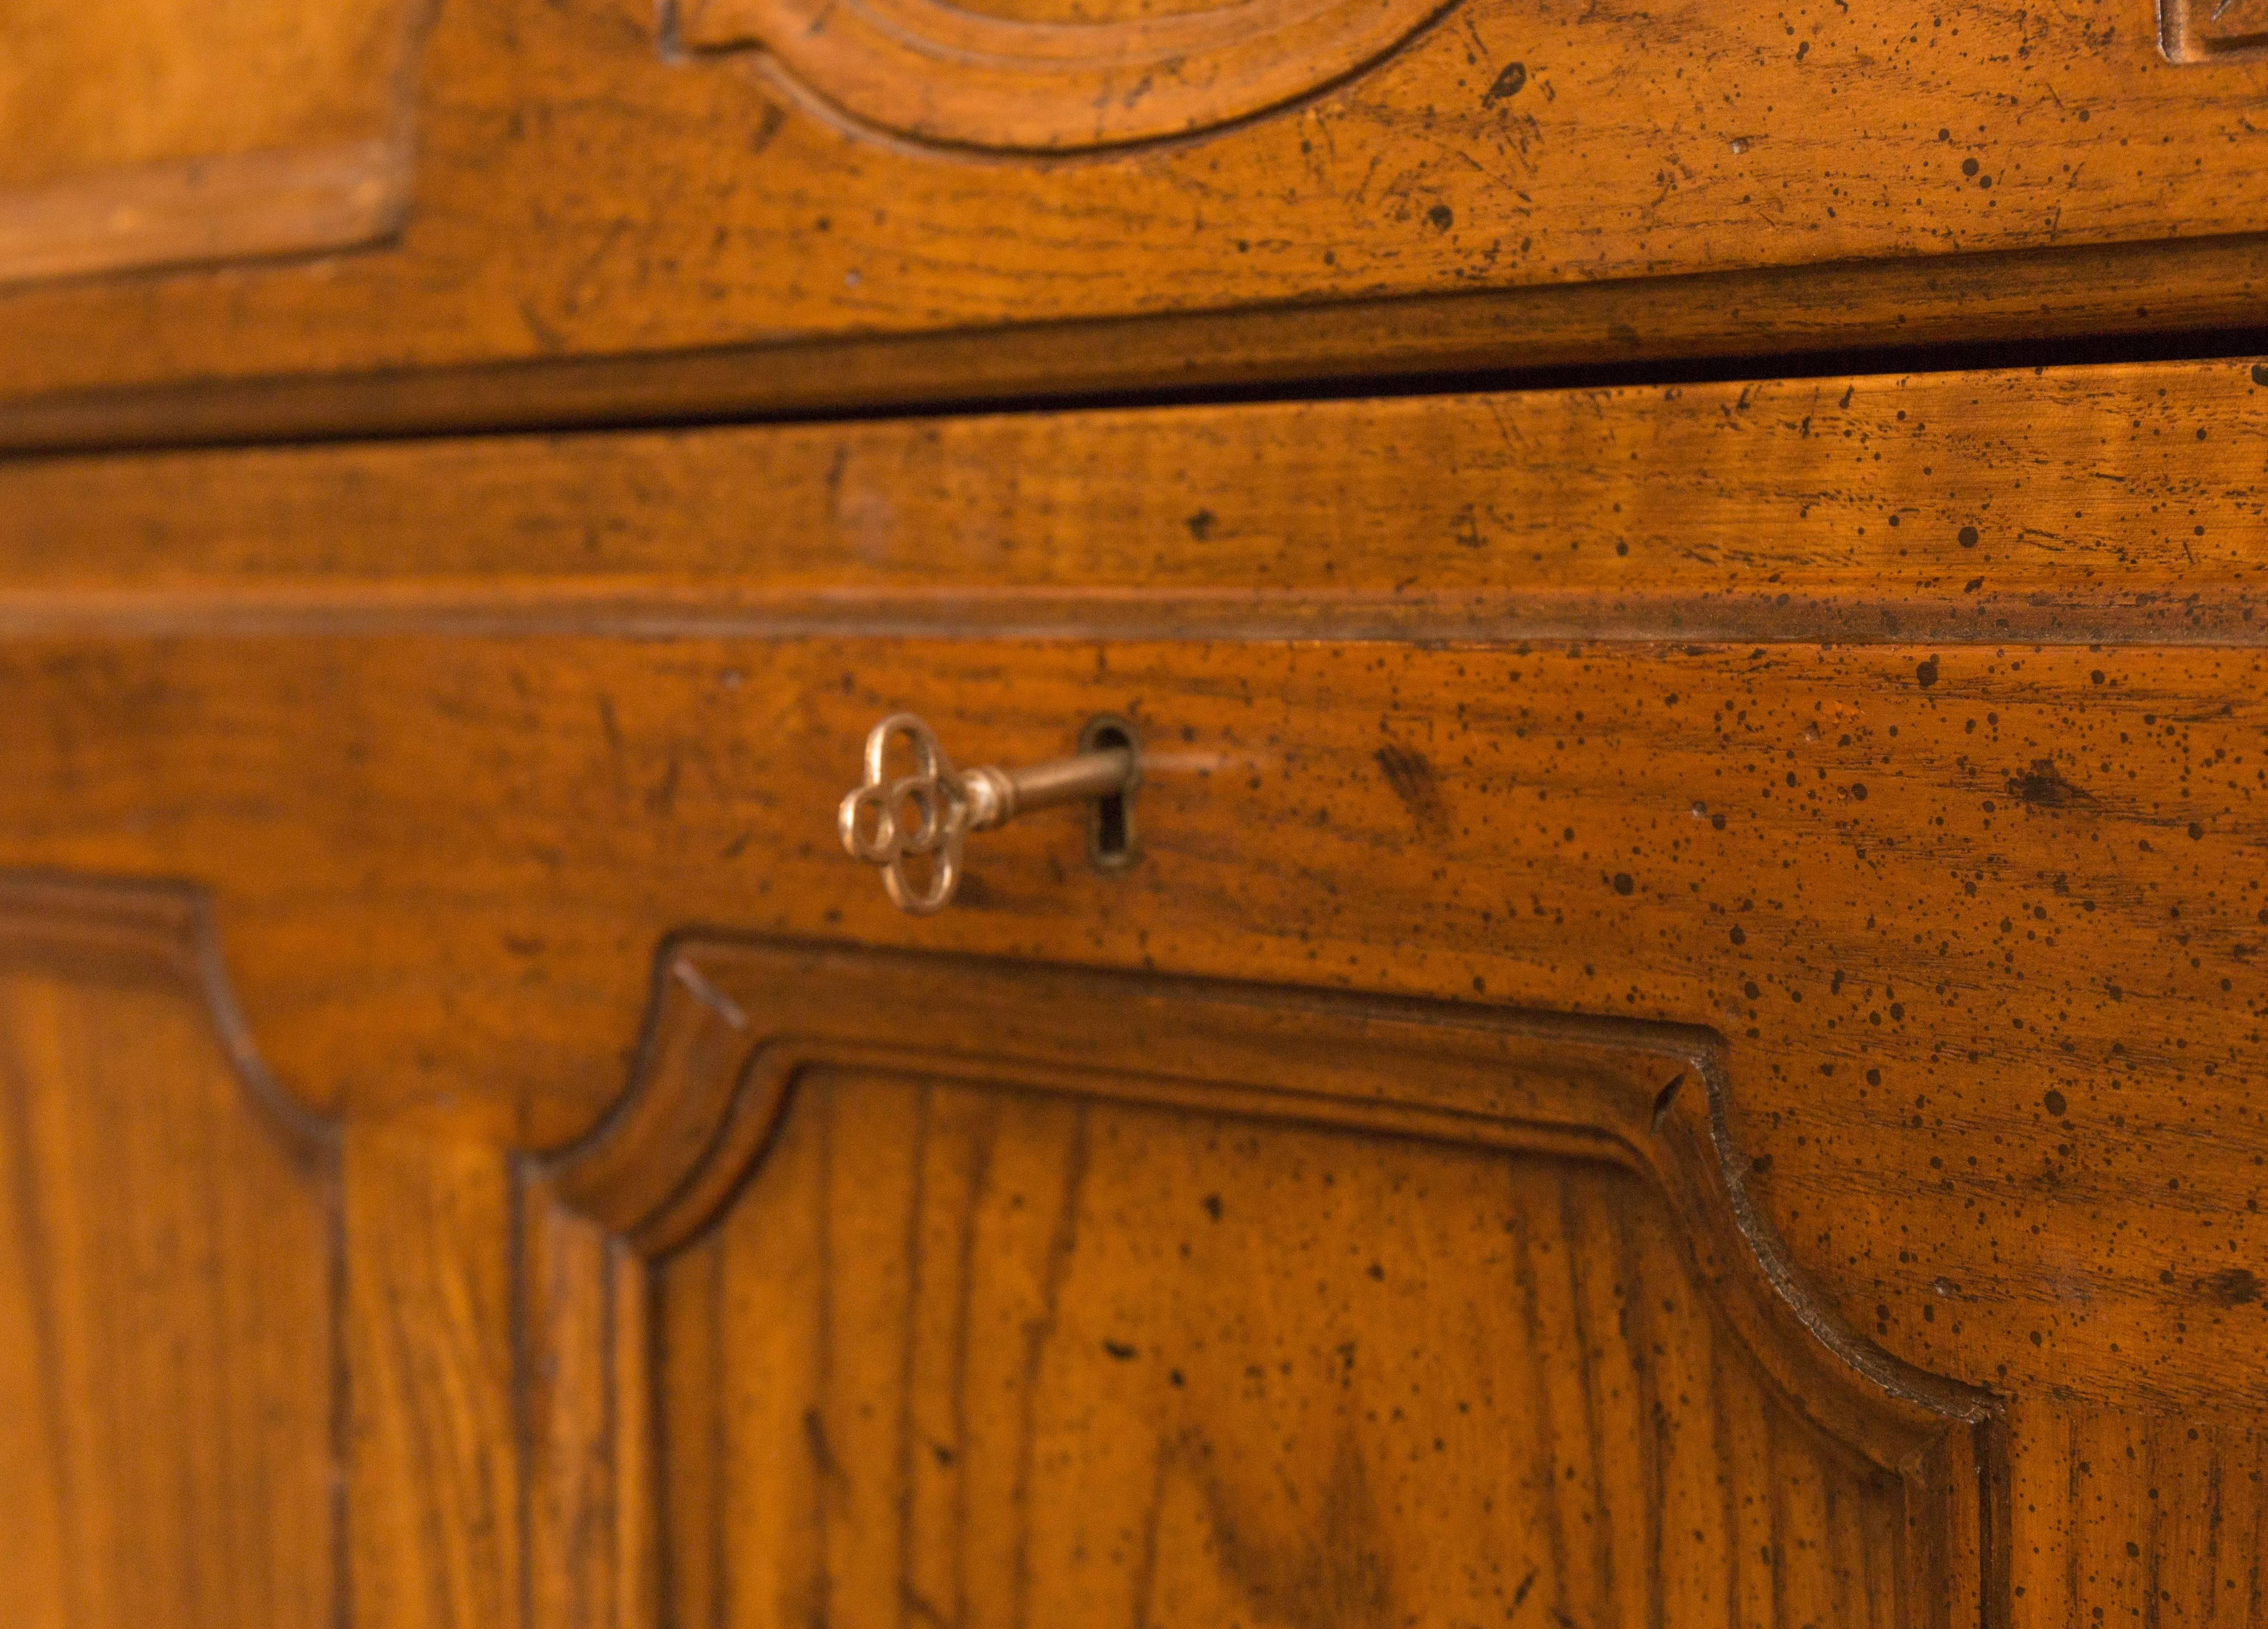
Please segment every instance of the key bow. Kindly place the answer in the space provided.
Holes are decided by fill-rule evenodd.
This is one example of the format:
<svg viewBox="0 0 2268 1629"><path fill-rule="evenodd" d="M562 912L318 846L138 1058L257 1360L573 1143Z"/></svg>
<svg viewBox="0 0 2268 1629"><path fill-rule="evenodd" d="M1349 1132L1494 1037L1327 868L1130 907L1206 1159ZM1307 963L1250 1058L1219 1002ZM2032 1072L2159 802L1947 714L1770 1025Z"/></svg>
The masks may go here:
<svg viewBox="0 0 2268 1629"><path fill-rule="evenodd" d="M958 886L966 838L970 826L970 798L967 786L926 723L916 715L902 712L885 718L870 730L865 746L865 781L842 799L837 825L845 850L854 857L880 868L889 897L901 909L915 914L932 914L950 902ZM892 737L902 736L913 746L915 772L892 779L887 759ZM906 860L927 855L932 861L926 885L917 890L909 879Z"/></svg>

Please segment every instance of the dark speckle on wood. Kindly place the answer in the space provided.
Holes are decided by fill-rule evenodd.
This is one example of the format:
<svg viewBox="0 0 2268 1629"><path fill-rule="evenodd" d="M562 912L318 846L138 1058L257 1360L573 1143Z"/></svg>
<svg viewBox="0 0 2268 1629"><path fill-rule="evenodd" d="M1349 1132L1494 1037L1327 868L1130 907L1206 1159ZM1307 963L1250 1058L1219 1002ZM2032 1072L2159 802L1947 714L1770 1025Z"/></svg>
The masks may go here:
<svg viewBox="0 0 2268 1629"><path fill-rule="evenodd" d="M1415 750L1397 744L1378 749L1373 756L1392 789L1420 831L1433 836L1446 835L1447 821L1437 774L1427 757Z"/></svg>
<svg viewBox="0 0 2268 1629"><path fill-rule="evenodd" d="M2060 809L2094 801L2091 794L2066 780L2051 759L2037 758L2027 771L2007 778L2007 791L2032 806L2048 809Z"/></svg>
<svg viewBox="0 0 2268 1629"><path fill-rule="evenodd" d="M1527 83L1528 71L1523 62L1513 62L1502 70L1484 95L1483 101L1485 106L1518 94Z"/></svg>
<svg viewBox="0 0 2268 1629"><path fill-rule="evenodd" d="M2232 1267L2214 1273L2200 1280L2199 1290L2208 1298L2223 1305L2231 1307L2256 1302L2262 1299L2263 1287L2261 1280L2250 1268Z"/></svg>

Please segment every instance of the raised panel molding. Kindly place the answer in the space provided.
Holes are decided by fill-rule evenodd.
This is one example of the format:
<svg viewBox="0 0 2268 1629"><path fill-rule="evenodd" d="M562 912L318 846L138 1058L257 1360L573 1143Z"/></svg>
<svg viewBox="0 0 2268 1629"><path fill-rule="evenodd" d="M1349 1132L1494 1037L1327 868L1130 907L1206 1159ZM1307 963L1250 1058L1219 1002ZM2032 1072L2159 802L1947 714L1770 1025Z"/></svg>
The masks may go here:
<svg viewBox="0 0 2268 1629"><path fill-rule="evenodd" d="M638 1085L585 1145L526 1167L523 1310L535 1621L622 1628L817 1620L1447 1622L1540 1599L1574 1621L1770 1622L1999 1623L2007 1614L2006 1466L1998 1405L1885 1355L1807 1291L1742 1190L1747 1164L1727 1140L1713 1038L1677 1027L810 945L684 941L665 950Z"/></svg>
<svg viewBox="0 0 2268 1629"><path fill-rule="evenodd" d="M310 1629L340 1621L344 1588L342 1279L339 1164L335 1137L277 1092L255 1064L225 991L202 902L185 889L16 875L0 878L0 1486L6 1621L30 1629L145 1624L194 1629Z"/></svg>
<svg viewBox="0 0 2268 1629"><path fill-rule="evenodd" d="M145 0L18 0L9 13L8 49L0 55L0 286L137 268L227 261L345 248L379 238L398 228L409 202L415 63L431 0L340 0L312 8L284 0L237 0L226 6Z"/></svg>
<svg viewBox="0 0 2268 1629"><path fill-rule="evenodd" d="M2203 62L2236 53L2256 54L2268 48L2268 6L2260 0L2160 0L2161 40L2169 57L2176 62Z"/></svg>
<svg viewBox="0 0 2268 1629"><path fill-rule="evenodd" d="M1221 5L1071 5L1060 15L1030 5L959 6L935 0L685 0L675 17L679 44L708 52L761 45L797 83L866 124L937 144L1038 152L1091 150L1185 136L1289 103L1369 66L1450 9L1455 0L1242 0Z"/></svg>

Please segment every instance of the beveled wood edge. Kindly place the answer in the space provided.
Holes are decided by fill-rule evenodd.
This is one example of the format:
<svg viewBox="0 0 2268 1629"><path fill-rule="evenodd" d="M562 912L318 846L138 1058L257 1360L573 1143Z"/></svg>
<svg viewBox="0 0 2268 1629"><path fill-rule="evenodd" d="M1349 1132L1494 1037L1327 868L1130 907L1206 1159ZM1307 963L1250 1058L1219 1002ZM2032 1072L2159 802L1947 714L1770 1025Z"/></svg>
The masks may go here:
<svg viewBox="0 0 2268 1629"><path fill-rule="evenodd" d="M245 263L306 258L378 246L397 238L409 216L415 179L416 99L424 45L440 0L406 0L398 17L397 55L388 73L390 112L359 136L327 142L195 155L99 169L40 186L0 190L0 297L26 286L106 275L224 271Z"/></svg>
<svg viewBox="0 0 2268 1629"><path fill-rule="evenodd" d="M201 1005L213 1036L248 1102L288 1153L325 1181L335 1181L341 1142L338 1125L298 1101L265 1066L233 994L207 895L195 885L168 881L88 877L46 871L0 871L0 962L60 972L91 981L173 986Z"/></svg>
<svg viewBox="0 0 2268 1629"><path fill-rule="evenodd" d="M261 1059L232 990L208 897L195 885L170 881L90 877L41 870L0 870L0 963L114 985L156 987L176 992L199 1009L247 1107L305 1182L321 1217L328 1332L333 1355L328 1378L331 1413L326 1443L332 1475L332 1589L339 1613L345 1614L352 1593L349 1483L354 1452L349 1368L348 1246L342 1136L338 1124L307 1109L282 1087Z"/></svg>
<svg viewBox="0 0 2268 1629"><path fill-rule="evenodd" d="M2066 353L2092 342L2215 342L2220 349L2259 349L2268 298L2268 234L2011 251L959 330L934 334L761 341L697 350L506 361L416 370L197 379L0 398L0 454L676 425L1137 400L1388 388L1403 380L1437 389L1444 374L1492 389L1565 383L1565 373L1727 362L1755 376L1808 371L1807 357L1885 368L1919 349L2050 342Z"/></svg>
<svg viewBox="0 0 2268 1629"><path fill-rule="evenodd" d="M697 1240L759 1167L800 1073L828 1065L896 1068L1017 1090L1143 1102L1618 1164L1652 1180L1679 1219L1700 1286L1785 1401L1847 1451L1901 1481L1906 1495L1901 1618L1908 1625L2000 1625L2011 1617L2006 1405L1993 1394L1918 1369L1879 1346L1810 1290L1745 1187L1747 1167L1727 1126L1723 1046L1712 1031L1668 1024L1526 1012L1434 1001L1017 963L976 957L686 933L661 946L640 1060L626 1095L588 1136L557 1153L521 1156L528 1226L537 1232L573 1217L608 1242L572 1267L555 1257L549 1270L578 1279L566 1293L523 1292L556 1315L580 1295L604 1308L597 1364L615 1376L600 1421L529 1421L529 1440L601 1438L633 1483L655 1474L643 1435L622 1422L651 1419L651 1266ZM891 972L1042 978L1105 1000L1114 987L1204 1001L1214 1015L1244 1009L1342 1022L1384 1022L1442 1036L1511 1038L1624 1065L1646 1058L1658 1067L1642 1082L1624 1068L1624 1100L1576 1119L1531 1121L1265 1086L1245 1088L1103 1066L1093 1069L869 1041L862 1017L806 998L776 1024L731 993L727 959L807 979L815 962L830 963L859 1014ZM622 1574L657 1579L659 1564L648 1500L615 1484L609 1497ZM658 1596L641 1588L627 1593L623 1629L658 1621ZM522 1325L531 1360L555 1322ZM627 1307L634 1323L627 1336L615 1325Z"/></svg>
<svg viewBox="0 0 2268 1629"><path fill-rule="evenodd" d="M263 150L122 168L34 189L0 193L0 287L128 270L245 260L345 249L379 241L399 230L408 209L411 164L406 138L381 137L315 148Z"/></svg>
<svg viewBox="0 0 2268 1629"><path fill-rule="evenodd" d="M732 585L625 591L603 583L372 583L16 590L0 583L0 638L176 638L401 636L778 640L820 638L1259 643L1322 640L1343 642L1651 646L1670 650L1729 645L2124 647L2252 650L2268 643L2267 598L2227 583L2177 598L2145 588L2115 593L2085 583L2056 598L2038 591L1978 598L1948 575L1943 591L1878 588L1879 574L1866 574L1867 592L1845 593L1833 583L1802 583L1793 593L1775 581L1745 595L1572 590L1377 591L1318 588L958 585L924 591L893 587L770 591Z"/></svg>

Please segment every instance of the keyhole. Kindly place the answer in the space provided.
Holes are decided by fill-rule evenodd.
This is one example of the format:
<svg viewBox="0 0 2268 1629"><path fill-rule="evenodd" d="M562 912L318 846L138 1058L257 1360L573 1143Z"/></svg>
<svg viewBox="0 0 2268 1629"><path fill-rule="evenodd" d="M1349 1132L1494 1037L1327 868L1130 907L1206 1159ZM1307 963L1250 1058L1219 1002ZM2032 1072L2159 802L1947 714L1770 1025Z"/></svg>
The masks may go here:
<svg viewBox="0 0 2268 1629"><path fill-rule="evenodd" d="M1091 864L1105 871L1123 870L1138 858L1131 801L1139 779L1138 742L1131 724L1120 717L1103 715L1089 721L1081 732L1079 745L1082 752L1126 749L1137 752L1137 774L1124 789L1095 801L1090 807L1088 849Z"/></svg>

